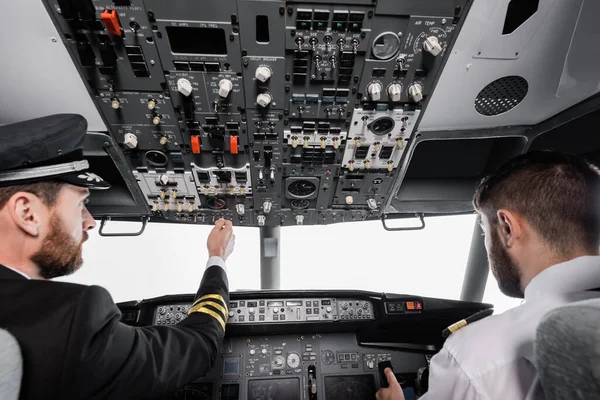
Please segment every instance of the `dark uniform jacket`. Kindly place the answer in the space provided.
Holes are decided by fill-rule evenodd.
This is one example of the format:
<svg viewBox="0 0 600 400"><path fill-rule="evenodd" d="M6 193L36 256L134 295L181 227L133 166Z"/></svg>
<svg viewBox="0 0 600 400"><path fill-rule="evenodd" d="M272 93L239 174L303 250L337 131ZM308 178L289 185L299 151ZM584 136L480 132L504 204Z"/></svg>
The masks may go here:
<svg viewBox="0 0 600 400"><path fill-rule="evenodd" d="M131 327L120 322L121 314L108 292L102 287L29 279L0 265L0 327L6 329L16 337L22 351L24 371L20 399L157 399L207 373L214 363L224 336L229 298L226 272L219 266L209 267L205 272L193 307L188 318L174 326Z"/></svg>

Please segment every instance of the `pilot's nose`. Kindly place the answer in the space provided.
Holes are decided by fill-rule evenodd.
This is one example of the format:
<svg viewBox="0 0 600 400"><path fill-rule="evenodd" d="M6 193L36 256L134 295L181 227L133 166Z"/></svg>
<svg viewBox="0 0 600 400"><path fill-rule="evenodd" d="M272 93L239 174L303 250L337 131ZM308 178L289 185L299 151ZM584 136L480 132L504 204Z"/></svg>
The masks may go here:
<svg viewBox="0 0 600 400"><path fill-rule="evenodd" d="M83 225L83 230L87 232L95 228L96 226L96 222L91 215L87 209L88 208L84 208Z"/></svg>

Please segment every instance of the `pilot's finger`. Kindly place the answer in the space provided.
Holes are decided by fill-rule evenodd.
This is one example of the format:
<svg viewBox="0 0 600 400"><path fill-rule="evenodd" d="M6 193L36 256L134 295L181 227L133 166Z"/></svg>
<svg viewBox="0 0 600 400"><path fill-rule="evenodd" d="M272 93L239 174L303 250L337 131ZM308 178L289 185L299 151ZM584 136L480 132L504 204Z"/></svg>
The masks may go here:
<svg viewBox="0 0 600 400"><path fill-rule="evenodd" d="M384 371L387 378L388 383L390 386L399 384L393 372L390 368L386 368Z"/></svg>

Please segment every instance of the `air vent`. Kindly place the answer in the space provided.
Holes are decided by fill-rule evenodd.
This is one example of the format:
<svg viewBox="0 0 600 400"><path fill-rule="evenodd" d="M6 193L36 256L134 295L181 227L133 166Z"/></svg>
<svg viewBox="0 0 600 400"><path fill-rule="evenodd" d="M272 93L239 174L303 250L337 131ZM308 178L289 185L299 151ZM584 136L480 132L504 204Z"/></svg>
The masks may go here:
<svg viewBox="0 0 600 400"><path fill-rule="evenodd" d="M495 116L506 112L517 106L525 97L528 91L528 84L526 80L519 76L509 76L495 80L482 89L475 100L474 106L478 113L485 116Z"/></svg>

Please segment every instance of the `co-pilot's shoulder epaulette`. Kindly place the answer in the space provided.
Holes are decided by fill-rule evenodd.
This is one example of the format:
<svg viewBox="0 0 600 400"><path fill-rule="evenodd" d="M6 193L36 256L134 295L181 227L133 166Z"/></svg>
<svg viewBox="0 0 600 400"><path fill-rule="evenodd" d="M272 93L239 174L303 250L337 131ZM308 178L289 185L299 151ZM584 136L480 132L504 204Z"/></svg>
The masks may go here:
<svg viewBox="0 0 600 400"><path fill-rule="evenodd" d="M448 338L450 334L464 327L471 323L475 322L493 314L494 309L487 309L479 312L457 322L451 325L442 332L442 336L444 339Z"/></svg>
<svg viewBox="0 0 600 400"><path fill-rule="evenodd" d="M217 294L208 294L203 296L202 296L196 300L188 312L188 315L197 312L203 313L209 315L219 322L224 331L228 315L227 305L221 295Z"/></svg>

